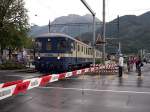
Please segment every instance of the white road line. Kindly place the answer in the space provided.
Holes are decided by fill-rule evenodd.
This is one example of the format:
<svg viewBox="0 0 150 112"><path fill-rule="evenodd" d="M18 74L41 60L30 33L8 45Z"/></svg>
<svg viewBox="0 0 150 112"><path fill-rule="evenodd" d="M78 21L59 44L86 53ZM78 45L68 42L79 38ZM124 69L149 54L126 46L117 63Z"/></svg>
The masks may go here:
<svg viewBox="0 0 150 112"><path fill-rule="evenodd" d="M7 75L5 76L14 77L24 77L26 76L16 75Z"/></svg>
<svg viewBox="0 0 150 112"><path fill-rule="evenodd" d="M75 88L70 88L56 87L40 87L38 88L51 89L58 89L67 90L71 90L82 91L82 90L86 91L99 92L106 92L119 93L124 93L137 94L145 94L150 95L150 92L146 92L134 91L124 91L110 90L103 90L93 89L89 89Z"/></svg>

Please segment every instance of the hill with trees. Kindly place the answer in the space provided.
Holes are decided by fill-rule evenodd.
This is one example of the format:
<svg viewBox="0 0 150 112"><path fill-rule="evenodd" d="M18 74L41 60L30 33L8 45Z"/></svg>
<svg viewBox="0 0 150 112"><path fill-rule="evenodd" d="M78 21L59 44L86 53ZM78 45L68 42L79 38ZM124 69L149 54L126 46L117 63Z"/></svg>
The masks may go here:
<svg viewBox="0 0 150 112"><path fill-rule="evenodd" d="M117 18L110 22L106 23L106 38L110 38L107 41L106 50L109 52L116 52L116 51L118 47L118 42L120 41L122 45L122 51L125 53L136 53L141 49L143 49L150 50L150 20L150 12L147 12L139 16L131 15L126 15L119 18L119 32L118 29L118 18ZM92 41L92 33L88 32L90 33L86 33L81 36L81 40L83 41L87 40ZM96 35L101 34L102 36L102 27L96 31Z"/></svg>

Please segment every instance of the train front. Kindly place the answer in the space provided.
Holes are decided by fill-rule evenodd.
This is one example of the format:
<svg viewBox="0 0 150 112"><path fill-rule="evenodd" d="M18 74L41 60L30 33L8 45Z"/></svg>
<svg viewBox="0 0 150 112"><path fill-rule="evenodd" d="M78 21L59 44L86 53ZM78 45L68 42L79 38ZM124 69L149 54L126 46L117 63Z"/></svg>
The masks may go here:
<svg viewBox="0 0 150 112"><path fill-rule="evenodd" d="M66 60L67 62L66 58L65 58L68 53L71 52L71 43L68 38L63 35L53 34L48 33L48 34L43 35L38 37L35 39L36 47L35 52L36 50L35 57L35 66L38 71L48 73L58 73L66 71L67 69Z"/></svg>

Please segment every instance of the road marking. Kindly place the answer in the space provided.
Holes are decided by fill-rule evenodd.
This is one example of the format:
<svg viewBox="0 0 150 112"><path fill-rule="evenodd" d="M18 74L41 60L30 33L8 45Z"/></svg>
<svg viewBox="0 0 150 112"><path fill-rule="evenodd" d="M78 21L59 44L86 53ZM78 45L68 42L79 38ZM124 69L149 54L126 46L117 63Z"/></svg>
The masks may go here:
<svg viewBox="0 0 150 112"><path fill-rule="evenodd" d="M109 81L110 80L113 80L117 77L113 75L109 75L111 76L108 76Z"/></svg>
<svg viewBox="0 0 150 112"><path fill-rule="evenodd" d="M14 77L24 77L26 76L16 75L7 75L5 76Z"/></svg>
<svg viewBox="0 0 150 112"><path fill-rule="evenodd" d="M123 77L124 79L128 79L128 75L126 74L124 74Z"/></svg>
<svg viewBox="0 0 150 112"><path fill-rule="evenodd" d="M143 79L145 77L141 75L142 76L137 76L138 79Z"/></svg>
<svg viewBox="0 0 150 112"><path fill-rule="evenodd" d="M94 89L90 89L76 88L70 88L56 87L39 87L37 88L51 89L59 89L66 90L70 90L83 91L83 90L86 91L99 92L106 92L119 93L124 93L137 94L145 94L150 95L150 92L146 92L134 91L124 91L110 90L102 90Z"/></svg>

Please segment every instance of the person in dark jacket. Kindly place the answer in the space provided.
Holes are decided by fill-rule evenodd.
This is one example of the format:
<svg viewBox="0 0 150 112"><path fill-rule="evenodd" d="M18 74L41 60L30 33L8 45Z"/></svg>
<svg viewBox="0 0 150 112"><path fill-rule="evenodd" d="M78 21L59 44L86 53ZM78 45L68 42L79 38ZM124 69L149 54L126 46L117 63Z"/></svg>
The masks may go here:
<svg viewBox="0 0 150 112"><path fill-rule="evenodd" d="M127 69L129 73L130 71L130 61L128 56L127 58L127 62L126 60L127 64Z"/></svg>
<svg viewBox="0 0 150 112"><path fill-rule="evenodd" d="M141 76L141 68L143 65L142 61L140 56L139 56L136 62L137 72L138 72L138 76Z"/></svg>

